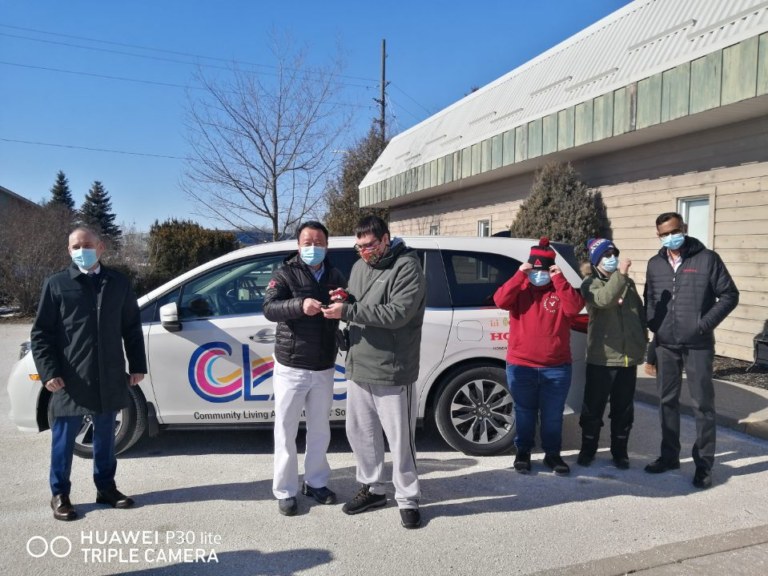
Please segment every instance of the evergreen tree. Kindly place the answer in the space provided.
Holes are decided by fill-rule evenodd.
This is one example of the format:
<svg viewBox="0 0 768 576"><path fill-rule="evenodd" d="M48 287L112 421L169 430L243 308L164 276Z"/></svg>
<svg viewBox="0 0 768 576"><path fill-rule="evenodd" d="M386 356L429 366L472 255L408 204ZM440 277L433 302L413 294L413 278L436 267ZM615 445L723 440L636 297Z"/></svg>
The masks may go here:
<svg viewBox="0 0 768 576"><path fill-rule="evenodd" d="M169 219L162 223L156 222L150 227L149 238L149 258L153 276L160 282L166 281L201 264L227 253L238 247L234 233L206 229L191 221Z"/></svg>
<svg viewBox="0 0 768 576"><path fill-rule="evenodd" d="M569 164L548 163L537 173L530 196L523 202L510 229L512 237L538 238L546 235L550 240L574 245L577 257L582 260L586 258L586 242L590 237L607 236L605 209L600 194L591 192L587 185L581 182L578 172Z"/></svg>
<svg viewBox="0 0 768 576"><path fill-rule="evenodd" d="M57 174L56 181L51 190L52 197L48 204L52 206L61 206L71 213L75 213L75 203L72 196L68 181L63 171L60 170Z"/></svg>
<svg viewBox="0 0 768 576"><path fill-rule="evenodd" d="M356 225L361 216L372 213L376 214L388 221L388 211L384 209L367 209L361 210L359 206L359 192L358 187L360 183L379 157L388 141L382 142L380 133L373 125L367 135L356 143L353 148L347 150L342 161L341 172L336 178L327 185L325 193L328 206L328 211L325 217L325 224L332 235L352 235Z"/></svg>
<svg viewBox="0 0 768 576"><path fill-rule="evenodd" d="M112 211L111 199L100 181L95 181L85 198L85 200L80 210L80 215L83 223L101 232L105 241L108 242L112 249L116 249L119 247L122 233L120 229L114 222L116 216Z"/></svg>

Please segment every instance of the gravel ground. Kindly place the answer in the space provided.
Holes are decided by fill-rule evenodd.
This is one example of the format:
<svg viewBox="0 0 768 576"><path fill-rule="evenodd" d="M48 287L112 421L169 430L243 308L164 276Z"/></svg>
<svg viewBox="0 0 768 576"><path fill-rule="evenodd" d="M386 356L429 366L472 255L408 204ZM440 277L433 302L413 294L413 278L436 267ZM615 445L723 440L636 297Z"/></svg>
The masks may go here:
<svg viewBox="0 0 768 576"><path fill-rule="evenodd" d="M713 375L717 379L725 380L745 385L768 389L768 366L759 365L747 370L753 363L719 356L715 356Z"/></svg>

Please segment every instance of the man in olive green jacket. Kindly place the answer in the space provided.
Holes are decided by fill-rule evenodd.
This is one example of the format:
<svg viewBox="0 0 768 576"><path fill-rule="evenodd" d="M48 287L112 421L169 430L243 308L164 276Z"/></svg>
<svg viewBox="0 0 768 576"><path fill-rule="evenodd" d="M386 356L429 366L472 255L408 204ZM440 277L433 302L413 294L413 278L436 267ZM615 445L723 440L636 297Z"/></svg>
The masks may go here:
<svg viewBox="0 0 768 576"><path fill-rule="evenodd" d="M589 313L586 380L580 423L582 430L582 444L577 463L587 467L594 458L597 450L603 414L610 397L611 441L611 453L614 464L621 469L629 468L627 444L634 417L633 402L636 383L637 366L642 363L647 343L644 308L633 280L627 276L632 261L626 258L618 260L619 250L609 239L595 238L587 242L593 274L585 279L581 287Z"/></svg>

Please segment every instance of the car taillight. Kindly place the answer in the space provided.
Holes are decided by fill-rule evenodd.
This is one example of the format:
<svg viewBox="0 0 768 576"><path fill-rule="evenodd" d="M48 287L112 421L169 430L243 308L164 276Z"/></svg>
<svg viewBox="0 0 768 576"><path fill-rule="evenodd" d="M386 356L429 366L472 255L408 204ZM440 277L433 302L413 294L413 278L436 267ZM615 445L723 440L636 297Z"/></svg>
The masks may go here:
<svg viewBox="0 0 768 576"><path fill-rule="evenodd" d="M580 314L571 320L571 329L583 333L587 333L588 321L589 319L588 314Z"/></svg>

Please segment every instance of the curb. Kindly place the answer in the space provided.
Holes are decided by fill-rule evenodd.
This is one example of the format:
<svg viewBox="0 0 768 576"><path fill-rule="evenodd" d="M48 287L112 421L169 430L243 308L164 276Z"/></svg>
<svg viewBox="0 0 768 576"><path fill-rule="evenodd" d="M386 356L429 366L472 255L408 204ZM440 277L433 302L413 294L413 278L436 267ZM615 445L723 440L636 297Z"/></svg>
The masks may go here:
<svg viewBox="0 0 768 576"><path fill-rule="evenodd" d="M726 427L759 439L768 440L768 420L750 419L748 415L740 416L727 413L727 409L730 405L727 400L729 394L736 390L741 390L745 388L731 382L720 380L713 380L716 400L715 406L716 412L716 422L718 426ZM659 405L658 394L637 387L634 400L655 406ZM680 413L690 416L694 415L692 406L681 395L680 404ZM768 392L758 389L750 389L755 395L768 398Z"/></svg>

